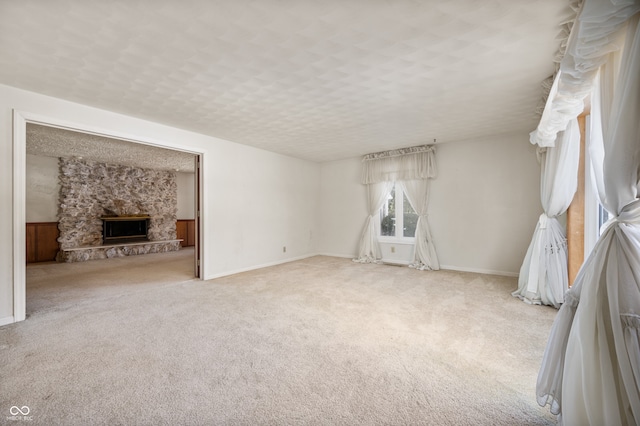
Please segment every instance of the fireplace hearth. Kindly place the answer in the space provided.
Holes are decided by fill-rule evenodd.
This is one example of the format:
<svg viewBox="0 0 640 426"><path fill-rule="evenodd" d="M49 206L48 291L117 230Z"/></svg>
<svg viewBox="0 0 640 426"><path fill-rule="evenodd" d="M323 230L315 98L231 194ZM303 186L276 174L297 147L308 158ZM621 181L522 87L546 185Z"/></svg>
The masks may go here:
<svg viewBox="0 0 640 426"><path fill-rule="evenodd" d="M144 215L121 215L117 216L102 216L103 226L103 244L114 244L144 241L149 241L148 232L150 216Z"/></svg>

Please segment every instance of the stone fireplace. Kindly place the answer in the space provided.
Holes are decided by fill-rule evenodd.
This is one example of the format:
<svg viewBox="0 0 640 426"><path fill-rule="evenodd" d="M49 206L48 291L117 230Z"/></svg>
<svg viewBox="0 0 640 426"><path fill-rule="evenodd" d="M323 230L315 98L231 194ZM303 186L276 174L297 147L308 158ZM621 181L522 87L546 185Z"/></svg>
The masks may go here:
<svg viewBox="0 0 640 426"><path fill-rule="evenodd" d="M68 262L179 250L180 244L176 237L177 191L175 172L153 170L88 161L77 158L60 158L60 184L59 235L60 250L57 260Z"/></svg>

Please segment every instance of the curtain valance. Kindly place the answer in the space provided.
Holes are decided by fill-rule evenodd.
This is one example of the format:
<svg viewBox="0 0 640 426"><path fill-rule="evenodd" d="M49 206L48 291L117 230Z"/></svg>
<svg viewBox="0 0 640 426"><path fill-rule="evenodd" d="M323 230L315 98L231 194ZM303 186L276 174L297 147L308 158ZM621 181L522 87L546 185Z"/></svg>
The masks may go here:
<svg viewBox="0 0 640 426"><path fill-rule="evenodd" d="M435 162L435 148L432 144L369 154L363 158L363 165L362 184L368 184L389 181L399 181L435 178L437 173Z"/></svg>
<svg viewBox="0 0 640 426"><path fill-rule="evenodd" d="M591 92L595 77L601 65L607 61L608 54L621 49L620 30L628 19L640 10L640 2L633 0L602 0L584 2L579 21L575 23L570 35L566 52L560 64L560 70L555 79L539 124L536 130L530 134L530 142L543 147L554 146L557 134L566 129L569 121L577 117L584 110L584 99Z"/></svg>

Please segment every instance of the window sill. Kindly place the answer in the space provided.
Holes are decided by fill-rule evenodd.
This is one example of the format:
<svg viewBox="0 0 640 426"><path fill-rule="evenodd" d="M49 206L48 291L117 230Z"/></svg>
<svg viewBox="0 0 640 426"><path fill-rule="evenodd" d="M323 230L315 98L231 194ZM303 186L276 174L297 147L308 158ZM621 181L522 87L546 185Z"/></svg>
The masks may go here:
<svg viewBox="0 0 640 426"><path fill-rule="evenodd" d="M415 243L415 238L413 237L400 238L396 237L388 237L378 236L378 242L381 243L390 243L397 244L414 245Z"/></svg>

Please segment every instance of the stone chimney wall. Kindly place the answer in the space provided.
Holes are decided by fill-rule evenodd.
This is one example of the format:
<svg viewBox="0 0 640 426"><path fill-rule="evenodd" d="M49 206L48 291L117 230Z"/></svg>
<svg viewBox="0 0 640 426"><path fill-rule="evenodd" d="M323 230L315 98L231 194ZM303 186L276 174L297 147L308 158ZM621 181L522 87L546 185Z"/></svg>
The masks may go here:
<svg viewBox="0 0 640 426"><path fill-rule="evenodd" d="M151 216L148 232L150 241L176 240L177 196L176 174L172 172L153 170L81 160L76 158L60 158L60 196L59 225L60 235L59 239L61 250L86 246L97 246L102 244L102 223L101 216L112 214L122 215L145 214Z"/></svg>

